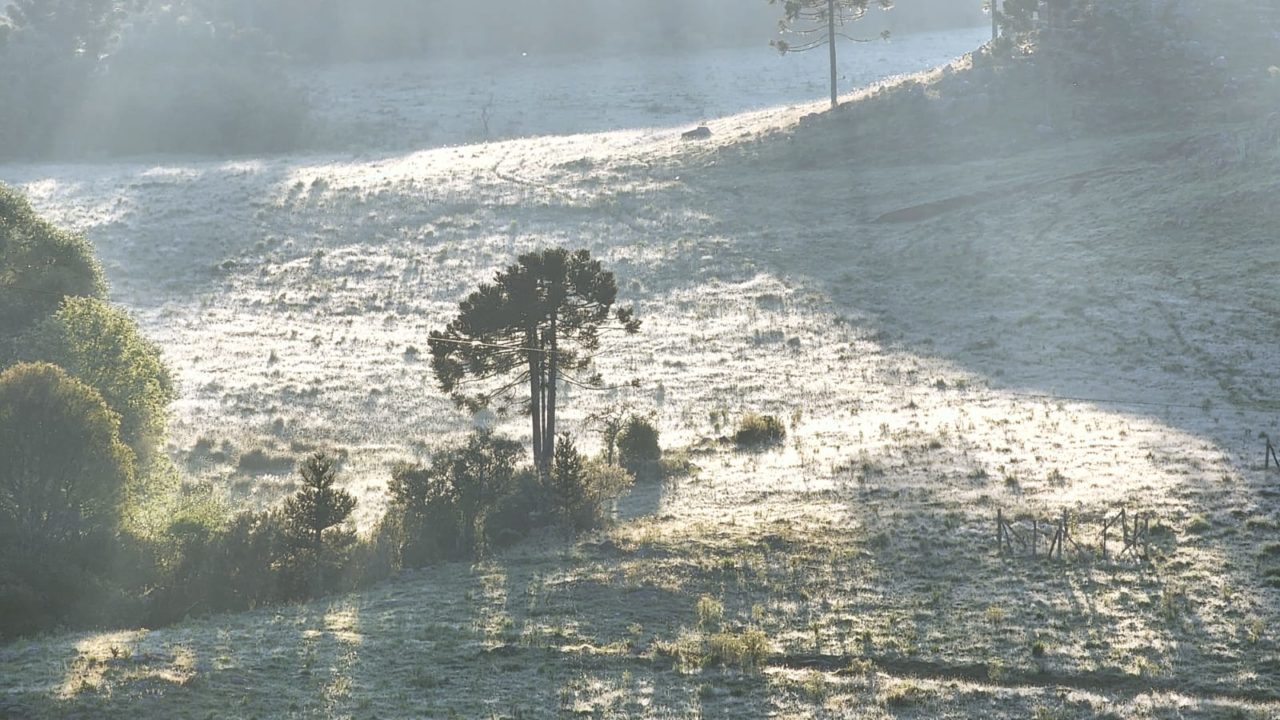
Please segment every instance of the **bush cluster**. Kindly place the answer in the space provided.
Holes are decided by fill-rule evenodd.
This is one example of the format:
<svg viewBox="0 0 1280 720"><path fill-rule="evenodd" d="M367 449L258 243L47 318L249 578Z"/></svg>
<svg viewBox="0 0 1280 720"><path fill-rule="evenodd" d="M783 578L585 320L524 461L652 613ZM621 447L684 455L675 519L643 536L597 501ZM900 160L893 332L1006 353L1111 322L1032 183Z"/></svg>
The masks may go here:
<svg viewBox="0 0 1280 720"><path fill-rule="evenodd" d="M744 415L739 424L734 435L734 443L741 448L758 448L781 443L786 438L786 428L782 421L772 415L763 415L751 412Z"/></svg>
<svg viewBox="0 0 1280 720"><path fill-rule="evenodd" d="M567 433L558 438L553 465L547 477L540 477L530 468L517 464L524 454L522 445L483 430L475 432L459 445L438 449L428 464L402 464L394 468L389 486L390 508L374 532L372 543L380 555L379 564L391 571L404 567L419 567L439 561L479 557L491 550L510 546L541 527L559 527L571 533L597 528L605 519L605 504L629 485L631 478L625 470L583 458Z"/></svg>
<svg viewBox="0 0 1280 720"><path fill-rule="evenodd" d="M303 460L299 469L301 488L277 509L265 511L244 511L229 517L224 509L206 497L185 503L170 523L153 538L135 539L131 550L150 563L145 574L154 585L139 610L148 624L165 624L193 614L249 609L274 602L302 599L357 586L359 577L352 570L359 543L351 518L357 500L336 485L338 464L332 456L319 452Z"/></svg>

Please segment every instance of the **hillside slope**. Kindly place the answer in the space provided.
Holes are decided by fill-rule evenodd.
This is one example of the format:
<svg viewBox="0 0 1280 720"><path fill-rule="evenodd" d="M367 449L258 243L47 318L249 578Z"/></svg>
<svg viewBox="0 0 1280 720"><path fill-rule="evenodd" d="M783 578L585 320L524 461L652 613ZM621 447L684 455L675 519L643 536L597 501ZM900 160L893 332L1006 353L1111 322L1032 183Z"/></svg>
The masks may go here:
<svg viewBox="0 0 1280 720"><path fill-rule="evenodd" d="M139 172L137 183L182 184L180 197L224 198L229 235L219 246L180 243L185 209L173 202L174 247L119 249L119 266L183 274L153 290L126 282L150 334L170 348L188 393L175 439L184 449L216 430L196 421L207 410L261 423L271 453L326 440L334 428L363 427L372 439L351 451L384 457L413 453L400 439L454 433L469 423L430 391L426 369L403 352L447 316L459 296L516 252L549 243L588 247L616 271L647 325L639 338L617 338L599 364L606 377L642 383L603 397L572 396L570 424L600 402L627 400L657 410L668 446L688 446L702 472L676 484L635 489L616 528L567 546L549 538L472 566L452 564L405 576L365 593L184 623L164 630L69 634L0 647L0 717L553 717L563 714L652 717L1098 717L1271 717L1280 712L1277 553L1276 472L1262 469L1260 431L1277 438L1274 335L1280 328L1276 126L1272 120L1217 120L1122 135L1043 139L993 153L965 145L930 158L879 146L837 113L813 117L808 107L741 115L715 122L710 144L681 143L675 131L533 139L314 166L229 164L176 174ZM1067 510L1078 543L1060 560L996 554L995 516L1049 522ZM789 421L787 446L759 454L735 452L717 440L745 409L773 412ZM1108 561L1097 557L1102 520L1123 509L1150 518L1149 563L1122 556L1113 529ZM233 453L244 437L211 436L228 454L189 461L264 496L263 483L236 474ZM108 177L94 212L112 213ZM380 486L365 477L368 505L376 509ZM257 238L234 229L282 227ZM238 200L268 186L269 200Z"/></svg>

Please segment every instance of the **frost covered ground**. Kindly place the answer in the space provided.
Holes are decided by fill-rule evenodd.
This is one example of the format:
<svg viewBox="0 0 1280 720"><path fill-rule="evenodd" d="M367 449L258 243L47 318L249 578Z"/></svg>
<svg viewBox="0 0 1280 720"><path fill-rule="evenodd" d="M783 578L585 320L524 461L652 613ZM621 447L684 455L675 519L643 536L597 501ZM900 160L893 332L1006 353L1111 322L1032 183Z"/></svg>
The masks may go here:
<svg viewBox="0 0 1280 720"><path fill-rule="evenodd" d="M1277 436L1275 388L1280 301L1274 142L1257 155L1224 152L1241 128L1192 129L1071 142L991 160L985 154L931 163L830 151L836 118L806 118L822 101L710 117L711 141L681 142L686 116L673 126L309 158L0 168L55 219L86 230L101 252L114 292L164 348L181 384L171 449L192 474L249 501L270 502L290 486L290 460L311 447L343 447L347 482L361 493L364 522L379 509L388 466L472 424L437 392L419 352L464 294L521 251L553 244L589 248L616 272L645 325L640 336L610 338L598 365L606 378L640 387L567 396L568 428L601 403L625 401L657 413L666 447L686 449L702 471L669 486L638 488L620 507L626 522L572 546L534 543L480 564L437 567L358 595L145 631L72 635L0 649L0 677L18 678L9 694L36 716L119 712L170 716L359 717L600 715L654 717L974 717L1274 717L1279 710L1277 608L1276 474L1262 470L1260 431ZM1058 562L995 555L996 509L1025 523L1071 511L1075 538L1096 548L1100 519L1123 508L1152 516L1151 564L1100 561L1089 547ZM786 447L758 454L732 452L718 440L747 409L778 414L790 426ZM750 627L766 634L769 657L760 671L714 668L715 652ZM965 51L975 38L960 33L943 55ZM459 109L454 133L468 133L470 113ZM746 110L726 98L706 107ZM584 133L600 115L581 112Z"/></svg>
<svg viewBox="0 0 1280 720"><path fill-rule="evenodd" d="M38 208L58 222L88 232L106 267L114 298L133 310L175 368L181 394L171 429L174 447L193 475L269 503L291 479L292 458L316 446L351 452L345 474L353 484L372 491L360 514L367 520L380 510L380 491L390 464L413 453L408 441L432 443L468 424L436 391L425 358L427 332L446 323L464 294L523 251L551 243L591 247L628 281L645 285L672 250L667 245L693 240L699 208L649 208L661 216L641 227L618 198L654 198L679 182L672 168L686 149L677 139L689 121L710 122L721 142L761 132L780 119L815 110L778 109L713 116L822 94L825 74L812 53L780 57L765 46L679 57L523 58L514 69L501 60L429 64L395 63L340 67L308 80L321 121L362 146L373 138L379 148L351 154L214 161L157 159L121 164L2 167L0 179L23 187ZM965 31L903 38L847 50L843 82L873 80L945 62L980 43L981 31ZM477 87L496 98L493 134L539 133L537 137L464 145L480 128L473 94ZM688 93L700 99L697 108L677 108ZM518 131L503 119L512 111L524 118ZM682 319L655 317L649 325L656 329Z"/></svg>

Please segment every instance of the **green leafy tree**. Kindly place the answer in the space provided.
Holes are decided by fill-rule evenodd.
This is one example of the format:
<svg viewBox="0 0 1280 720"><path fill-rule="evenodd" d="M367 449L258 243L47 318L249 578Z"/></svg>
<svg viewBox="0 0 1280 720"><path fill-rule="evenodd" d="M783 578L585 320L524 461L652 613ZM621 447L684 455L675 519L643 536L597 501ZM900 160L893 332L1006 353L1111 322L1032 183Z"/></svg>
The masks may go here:
<svg viewBox="0 0 1280 720"><path fill-rule="evenodd" d="M458 316L442 331L433 331L430 336L433 369L441 388L461 406L478 410L501 398L509 398L518 387L528 387L534 464L540 475L549 472L554 452L556 431L557 387L561 382L587 387L600 384L600 377L576 378L573 373L587 369L600 346L600 330L612 317L626 333L638 332L639 324L631 309L613 308L617 294L616 280L585 250L552 249L523 255L460 303Z"/></svg>
<svg viewBox="0 0 1280 720"><path fill-rule="evenodd" d="M326 569L342 569L348 553L356 538L348 523L357 501L350 493L335 486L337 474L336 460L323 453L317 453L304 460L300 469L302 488L293 496L286 500L281 511L285 538L291 551L289 559L293 569L311 576L312 592L323 592L326 588Z"/></svg>
<svg viewBox="0 0 1280 720"><path fill-rule="evenodd" d="M870 39L855 38L844 33L843 27L865 16L873 0L771 0L770 4L782 5L783 16L779 21L779 34L794 36L798 40L794 42L784 39L775 39L769 44L783 54L790 52L803 52L826 46L829 53L830 100L832 109L838 105L836 40L842 38L855 42L869 42ZM883 11L893 7L893 0L874 0ZM883 31L880 37L888 39L888 31Z"/></svg>
<svg viewBox="0 0 1280 720"><path fill-rule="evenodd" d="M510 491L513 485L522 448L518 442L496 436L486 429L472 433L465 445L446 451L438 461L447 473L453 490L461 525L460 540L462 551L474 554L480 554L487 516L500 499Z"/></svg>
<svg viewBox="0 0 1280 720"><path fill-rule="evenodd" d="M412 567L443 558L475 556L483 552L486 538L521 537L541 504L537 498L527 498L524 476L530 474L518 468L523 449L520 443L494 435L490 430L480 430L473 433L462 443L436 451L428 464L400 464L394 468L389 486L391 513L385 530L404 535L398 541L402 562ZM512 527L496 527L495 524L510 523Z"/></svg>
<svg viewBox="0 0 1280 720"><path fill-rule="evenodd" d="M55 312L65 298L70 296L105 297L103 274L90 246L83 236L61 230L39 217L21 194L0 183L0 338L13 338ZM3 346L4 340L0 340L0 361L11 358L16 348Z"/></svg>
<svg viewBox="0 0 1280 720"><path fill-rule="evenodd" d="M69 376L64 370L48 363L21 363L0 374L0 488L0 516L22 552L60 546L116 529L124 494L134 475L134 454L119 440L118 420L93 388Z"/></svg>
<svg viewBox="0 0 1280 720"><path fill-rule="evenodd" d="M124 502L134 478L133 453L119 440L118 421L97 392L51 364L18 364L0 374L0 637L39 630L55 624L101 616L102 599L108 591L103 572L115 547Z"/></svg>
<svg viewBox="0 0 1280 720"><path fill-rule="evenodd" d="M391 479L388 484L392 526L400 536L396 541L400 563L410 567L420 567L432 561L448 557L455 549L460 525L455 494L446 455L440 454L436 462L426 465L401 463L393 467Z"/></svg>
<svg viewBox="0 0 1280 720"><path fill-rule="evenodd" d="M153 586L149 589L146 621L157 625L173 622L194 614L244 610L281 599L281 569L276 562L290 550L285 545L279 512L245 510L228 518L222 512L207 517L203 508L177 508L177 512L165 533L163 550L170 557L164 558Z"/></svg>
<svg viewBox="0 0 1280 720"><path fill-rule="evenodd" d="M133 320L124 312L96 298L68 297L56 313L39 325L22 353L26 358L55 363L100 392L110 408L120 416L121 438L143 459L149 458L164 437L168 406L176 397L175 389L157 346L142 336Z"/></svg>

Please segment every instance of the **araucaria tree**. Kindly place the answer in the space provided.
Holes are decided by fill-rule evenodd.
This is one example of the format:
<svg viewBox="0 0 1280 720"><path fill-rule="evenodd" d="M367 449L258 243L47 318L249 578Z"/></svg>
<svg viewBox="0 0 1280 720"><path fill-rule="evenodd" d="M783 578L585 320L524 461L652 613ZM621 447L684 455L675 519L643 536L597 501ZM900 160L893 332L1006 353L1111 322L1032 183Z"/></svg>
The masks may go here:
<svg viewBox="0 0 1280 720"><path fill-rule="evenodd" d="M797 36L799 42L793 43L783 39L774 39L770 44L782 53L807 51L826 45L829 52L830 98L832 109L838 105L836 39L840 37L856 42L869 42L869 39L854 38L844 33L842 27L864 17L873 1L883 10L892 8L893 0L769 0L771 4L782 5L784 14L779 23L779 34ZM889 37L886 31L880 34L883 39Z"/></svg>
<svg viewBox="0 0 1280 720"><path fill-rule="evenodd" d="M337 467L334 459L322 453L317 453L305 459L300 469L302 488L285 502L282 510L286 539L295 571L310 573L314 592L321 592L326 588L325 566L339 568L344 564L347 552L355 540L354 532L347 526L357 501L350 493L335 486Z"/></svg>
<svg viewBox="0 0 1280 720"><path fill-rule="evenodd" d="M588 368L599 349L601 329L612 319L627 333L637 333L640 324L630 308L614 308L617 292L616 279L584 250L551 249L519 256L518 262L497 273L493 282L483 285L460 303L458 316L442 331L433 331L429 337L433 369L441 387L461 406L475 410L514 395L517 388L528 387L534 466L542 476L547 476L554 454L556 432L557 386L561 383L584 386L599 384L599 377L581 378L573 375Z"/></svg>

